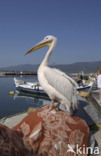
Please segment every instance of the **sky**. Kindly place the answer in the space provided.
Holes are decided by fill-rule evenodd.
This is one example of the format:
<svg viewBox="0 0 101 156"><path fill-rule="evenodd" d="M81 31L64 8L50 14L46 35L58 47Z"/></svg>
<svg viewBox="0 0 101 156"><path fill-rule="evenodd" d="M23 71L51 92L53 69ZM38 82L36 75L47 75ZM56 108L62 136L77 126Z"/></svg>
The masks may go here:
<svg viewBox="0 0 101 156"><path fill-rule="evenodd" d="M101 0L1 0L0 3L0 67L22 64L40 64L48 48L43 48L36 52L26 56L24 56L24 53L38 42L42 40L46 35L52 35L57 37L58 41L50 59L50 64L70 64L75 62L96 61L101 60Z"/></svg>

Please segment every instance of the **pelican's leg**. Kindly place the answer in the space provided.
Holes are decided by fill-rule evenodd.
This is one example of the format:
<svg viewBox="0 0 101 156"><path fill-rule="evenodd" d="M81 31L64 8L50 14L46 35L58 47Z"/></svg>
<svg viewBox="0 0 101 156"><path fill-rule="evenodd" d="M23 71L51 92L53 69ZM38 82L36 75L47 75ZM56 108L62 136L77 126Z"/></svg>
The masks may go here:
<svg viewBox="0 0 101 156"><path fill-rule="evenodd" d="M49 107L49 111L51 111L54 105L54 100L51 100Z"/></svg>
<svg viewBox="0 0 101 156"><path fill-rule="evenodd" d="M73 111L77 110L78 106L76 101L75 103L72 103L72 109Z"/></svg>
<svg viewBox="0 0 101 156"><path fill-rule="evenodd" d="M72 107L73 111L77 110L78 106L78 102L77 91L75 91L73 96L72 97Z"/></svg>

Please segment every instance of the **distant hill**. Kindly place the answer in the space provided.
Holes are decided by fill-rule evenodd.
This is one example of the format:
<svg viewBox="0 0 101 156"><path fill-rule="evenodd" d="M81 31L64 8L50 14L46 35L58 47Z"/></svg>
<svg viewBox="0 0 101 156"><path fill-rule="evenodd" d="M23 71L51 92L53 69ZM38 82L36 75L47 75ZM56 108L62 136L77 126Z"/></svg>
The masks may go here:
<svg viewBox="0 0 101 156"><path fill-rule="evenodd" d="M70 72L75 73L83 71L87 73L92 72L96 72L98 67L101 66L101 61L97 61L95 62L79 62L71 64L63 65L57 65L56 68L58 68L65 72L72 73Z"/></svg>
<svg viewBox="0 0 101 156"><path fill-rule="evenodd" d="M74 73L83 71L87 73L90 72L96 72L96 71L99 65L100 67L101 65L101 61L98 61L94 62L79 62L71 64L65 64L55 65L54 67L59 69L67 73ZM36 72L38 68L39 65L25 64L21 65L11 66L8 67L0 68L0 71L32 71Z"/></svg>
<svg viewBox="0 0 101 156"><path fill-rule="evenodd" d="M0 68L0 71L37 71L37 69L39 65L25 64L22 64L18 65L12 66Z"/></svg>

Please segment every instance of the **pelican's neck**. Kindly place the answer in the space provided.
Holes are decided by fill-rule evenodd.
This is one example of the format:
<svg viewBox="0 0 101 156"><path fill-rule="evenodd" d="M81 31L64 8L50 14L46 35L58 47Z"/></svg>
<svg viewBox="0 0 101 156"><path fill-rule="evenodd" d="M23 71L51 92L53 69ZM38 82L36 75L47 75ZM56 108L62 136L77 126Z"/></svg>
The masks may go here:
<svg viewBox="0 0 101 156"><path fill-rule="evenodd" d="M56 44L56 41L55 41L51 43L51 45L48 50L40 66L47 66L49 61L49 59L51 55Z"/></svg>

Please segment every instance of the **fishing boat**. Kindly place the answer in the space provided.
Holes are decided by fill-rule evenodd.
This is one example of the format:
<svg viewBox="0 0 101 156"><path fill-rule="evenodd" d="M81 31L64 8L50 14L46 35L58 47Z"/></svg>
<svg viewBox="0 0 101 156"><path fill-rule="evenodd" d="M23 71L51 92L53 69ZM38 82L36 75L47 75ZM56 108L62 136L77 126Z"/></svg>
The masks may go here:
<svg viewBox="0 0 101 156"><path fill-rule="evenodd" d="M33 93L39 95L43 95L48 96L40 85L39 82L27 82L23 80L19 80L15 78L14 77L14 82L16 87L16 91L17 90L21 92L33 94ZM95 83L91 82L88 84L82 85L77 88L77 91L88 91L90 88L91 90L94 84Z"/></svg>
<svg viewBox="0 0 101 156"><path fill-rule="evenodd" d="M14 95L14 99L18 98L22 98L26 99L24 98L29 99L31 99L40 100L38 99L43 100L48 100L49 101L50 100L47 94L46 95L44 94L45 95L41 94L33 94L33 91L32 93L28 92L30 93L26 92L24 92L22 91L16 90Z"/></svg>
<svg viewBox="0 0 101 156"><path fill-rule="evenodd" d="M23 92L30 93L38 94L47 95L44 91L43 89L38 82L27 82L23 80L19 80L15 78L14 77L14 81L16 88L16 90Z"/></svg>
<svg viewBox="0 0 101 156"><path fill-rule="evenodd" d="M89 89L92 89L94 85L94 82L90 82L89 84L85 84L81 85L76 89L79 91L89 91Z"/></svg>

